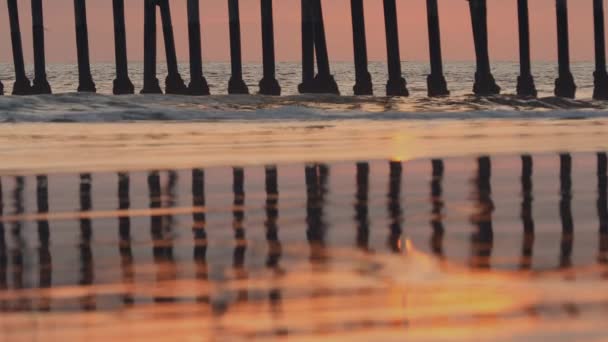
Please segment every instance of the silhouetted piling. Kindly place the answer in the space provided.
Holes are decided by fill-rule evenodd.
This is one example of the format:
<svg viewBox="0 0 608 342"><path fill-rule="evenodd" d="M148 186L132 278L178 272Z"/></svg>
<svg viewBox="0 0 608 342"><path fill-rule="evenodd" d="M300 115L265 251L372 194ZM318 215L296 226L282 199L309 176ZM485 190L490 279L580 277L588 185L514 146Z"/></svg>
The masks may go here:
<svg viewBox="0 0 608 342"><path fill-rule="evenodd" d="M299 84L298 89L299 93L312 93L314 88L314 74L315 64L314 60L315 56L314 45L314 25L312 17L312 0L301 0L301 34L302 56L302 83Z"/></svg>
<svg viewBox="0 0 608 342"><path fill-rule="evenodd" d="M521 216L523 225L524 235L522 243L522 256L520 265L522 269L529 269L532 263L533 249L535 238L535 225L532 212L533 196L533 185L532 181L533 171L533 158L529 155L524 155L521 157L522 165L521 183L522 191Z"/></svg>
<svg viewBox="0 0 608 342"><path fill-rule="evenodd" d="M242 68L241 42L239 0L228 0L230 37L231 65L232 74L229 81L228 90L228 94L249 94L248 88L243 79Z"/></svg>
<svg viewBox="0 0 608 342"><path fill-rule="evenodd" d="M129 78L128 71L127 45L126 38L125 12L124 7L124 0L113 0L114 37L115 43L115 54L116 74L116 78L113 82L113 92L115 95L126 94L134 94L134 86Z"/></svg>
<svg viewBox="0 0 608 342"><path fill-rule="evenodd" d="M438 5L437 0L427 0L427 14L429 43L429 47L431 66L431 73L427 77L428 96L445 96L450 94L443 72L443 68L440 30Z"/></svg>
<svg viewBox="0 0 608 342"><path fill-rule="evenodd" d="M339 95L339 88L330 70L329 58L328 53L326 38L321 0L311 0L312 2L311 10L313 26L314 47L316 56L317 68L317 74L314 80L314 87L313 92L318 93L336 94Z"/></svg>
<svg viewBox="0 0 608 342"><path fill-rule="evenodd" d="M88 33L86 7L86 0L74 0L76 31L77 54L78 60L79 83L78 90L80 92L95 92L96 88L91 75L89 51Z"/></svg>
<svg viewBox="0 0 608 342"><path fill-rule="evenodd" d="M169 0L157 0L160 9L162 24L167 66L168 74L165 81L165 90L166 94L187 94L187 88L179 72L172 22Z"/></svg>
<svg viewBox="0 0 608 342"><path fill-rule="evenodd" d="M531 70L530 42L529 31L529 19L528 0L518 0L518 12L519 34L520 69L520 74L517 80L517 95L523 97L537 97L537 92Z"/></svg>
<svg viewBox="0 0 608 342"><path fill-rule="evenodd" d="M475 82L473 91L475 95L484 96L499 94L501 89L496 83L491 71L488 47L487 12L487 7L486 0L467 0L469 1L476 57L476 65Z"/></svg>
<svg viewBox="0 0 608 342"><path fill-rule="evenodd" d="M475 193L477 201L476 205L477 209L472 218L472 222L476 225L476 230L472 236L472 242L474 262L472 264L473 267L486 268L490 267L490 259L492 252L494 239L493 238L493 230L492 217L494 209L494 204L492 199L491 176L491 159L486 156L478 158L478 168L477 175L475 179Z"/></svg>
<svg viewBox="0 0 608 342"><path fill-rule="evenodd" d="M560 268L569 268L571 265L571 259L574 236L574 225L571 205L572 201L572 159L570 154L560 154L560 197L559 208L562 227L562 234L560 252Z"/></svg>
<svg viewBox="0 0 608 342"><path fill-rule="evenodd" d="M386 86L386 92L387 96L410 96L406 86L406 80L402 75L400 51L398 33L398 25L396 5L396 0L384 0L384 8L385 24L388 66L388 71L389 73L388 82Z"/></svg>
<svg viewBox="0 0 608 342"><path fill-rule="evenodd" d="M600 100L608 100L608 74L606 70L606 56L604 10L604 5L603 0L593 0L594 16L595 51L595 63L596 65L594 75L594 89L593 98Z"/></svg>
<svg viewBox="0 0 608 342"><path fill-rule="evenodd" d="M559 75L555 82L555 88L554 92L557 97L575 98L576 88L573 76L570 69L569 35L568 22L568 17L567 0L556 0L557 27L558 41L558 53Z"/></svg>
<svg viewBox="0 0 608 342"><path fill-rule="evenodd" d="M355 209L355 218L357 225L357 239L356 237L357 247L365 251L369 250L370 227L369 214L369 208L368 204L369 198L369 178L370 170L369 163L365 162L361 162L356 164L356 184L357 184L354 209Z"/></svg>
<svg viewBox="0 0 608 342"><path fill-rule="evenodd" d="M262 33L263 57L263 78L259 83L259 93L263 95L273 95L277 96L281 94L281 88L276 78L276 66L275 57L274 38L273 7L272 0L261 0L261 11Z"/></svg>
<svg viewBox="0 0 608 342"><path fill-rule="evenodd" d="M403 167L401 161L391 161L390 164L388 198L388 205L389 223L390 221L388 244L391 250L396 253L400 252L402 247L401 243L401 239L403 231L402 227L403 221L403 211L401 207L401 191Z"/></svg>
<svg viewBox="0 0 608 342"><path fill-rule="evenodd" d="M15 74L15 81L12 94L15 95L26 95L31 93L31 85L29 80L26 75L25 70L21 35L20 26L18 6L16 0L7 0L9 21L10 23L13 58Z"/></svg>
<svg viewBox="0 0 608 342"><path fill-rule="evenodd" d="M207 81L203 75L202 54L201 29L200 18L199 0L188 0L187 4L188 24L189 47L190 65L190 82L188 88L190 95L209 95L210 93Z"/></svg>
<svg viewBox="0 0 608 342"><path fill-rule="evenodd" d="M363 0L351 0L351 14L352 18L353 40L355 67L356 84L354 85L353 90L355 95L373 95L373 88L371 76L368 69L368 62L366 36L364 13Z"/></svg>
<svg viewBox="0 0 608 342"><path fill-rule="evenodd" d="M156 0L144 0L144 76L142 94L161 94L162 92L156 74L156 53L157 45L156 22Z"/></svg>
<svg viewBox="0 0 608 342"><path fill-rule="evenodd" d="M42 0L32 0L31 3L33 34L33 44L34 56L35 76L33 81L32 90L32 94L49 94L52 92L50 84L48 82L46 72L45 49L43 14Z"/></svg>
<svg viewBox="0 0 608 342"><path fill-rule="evenodd" d="M443 223L443 214L444 202L442 197L443 195L443 186L442 186L444 174L444 165L443 160L437 159L432 160L431 200L432 205L431 218L431 226L433 231L430 242L431 249L436 256L443 257L443 239L445 230Z"/></svg>

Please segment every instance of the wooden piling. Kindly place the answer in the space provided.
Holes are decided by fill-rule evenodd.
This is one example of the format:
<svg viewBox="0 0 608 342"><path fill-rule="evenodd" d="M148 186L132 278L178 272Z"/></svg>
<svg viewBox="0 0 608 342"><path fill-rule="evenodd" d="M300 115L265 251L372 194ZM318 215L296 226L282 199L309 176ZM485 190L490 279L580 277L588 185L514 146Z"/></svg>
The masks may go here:
<svg viewBox="0 0 608 342"><path fill-rule="evenodd" d="M11 37L15 76L15 81L12 94L15 95L26 95L31 93L31 86L30 81L27 77L25 71L21 34L18 7L16 0L7 0L8 11L11 33Z"/></svg>
<svg viewBox="0 0 608 342"><path fill-rule="evenodd" d="M165 50L168 74L165 81L165 94L188 94L187 88L179 72L172 22L169 0L157 0L158 5L160 8Z"/></svg>
<svg viewBox="0 0 608 342"><path fill-rule="evenodd" d="M312 0L301 0L301 28L302 62L302 82L299 84L298 89L299 93L313 93L314 84L314 78L315 64L314 60L315 56L314 45L314 25L312 15Z"/></svg>
<svg viewBox="0 0 608 342"><path fill-rule="evenodd" d="M594 87L593 98L599 100L608 100L608 74L606 70L606 55L605 48L606 50L605 38L604 5L603 0L593 0L594 16L595 51L595 58Z"/></svg>
<svg viewBox="0 0 608 342"><path fill-rule="evenodd" d="M263 78L259 83L259 93L263 95L270 95L279 96L281 93L281 88L276 78L276 67L274 41L273 7L272 0L261 0L261 11L262 33L263 57Z"/></svg>
<svg viewBox="0 0 608 342"><path fill-rule="evenodd" d="M31 0L32 21L33 29L33 42L35 73L32 88L32 94L49 94L52 92L51 87L47 79L46 71L45 52L45 43L44 32L43 13L42 0Z"/></svg>
<svg viewBox="0 0 608 342"><path fill-rule="evenodd" d="M487 18L487 7L486 0L468 0L469 2L473 32L476 57L476 65L475 82L473 90L474 94L481 96L495 95L500 93L501 88L497 85L491 71L488 47Z"/></svg>
<svg viewBox="0 0 608 342"><path fill-rule="evenodd" d="M398 33L398 25L396 5L396 0L384 0L384 8L385 24L388 66L389 75L386 87L386 92L387 96L409 96L409 92L406 85L406 80L402 76L400 52Z"/></svg>
<svg viewBox="0 0 608 342"><path fill-rule="evenodd" d="M518 0L518 13L519 35L520 68L520 74L517 80L517 95L521 97L537 97L537 92L531 70L530 44L529 29L529 19L528 0Z"/></svg>
<svg viewBox="0 0 608 342"><path fill-rule="evenodd" d="M77 51L78 64L79 80L78 92L96 92L96 88L91 75L89 51L86 5L86 0L74 0Z"/></svg>
<svg viewBox="0 0 608 342"><path fill-rule="evenodd" d="M113 92L115 95L128 94L134 94L134 86L129 78L128 71L127 45L126 38L125 12L124 9L124 0L113 0L113 13L114 29L115 51L116 78L113 82Z"/></svg>
<svg viewBox="0 0 608 342"><path fill-rule="evenodd" d="M441 42L438 5L437 0L427 0L427 15L429 44L429 49L431 64L431 72L427 77L427 92L429 96L446 96L450 94L449 90L447 88L447 83L444 76L443 69Z"/></svg>
<svg viewBox="0 0 608 342"><path fill-rule="evenodd" d="M355 67L356 82L353 89L355 95L373 95L373 87L371 75L368 69L368 61L365 26L363 0L351 0L351 14L352 20L353 40Z"/></svg>
<svg viewBox="0 0 608 342"><path fill-rule="evenodd" d="M336 82L330 70L329 58L328 53L326 39L323 14L321 0L312 0L312 14L313 28L314 46L316 55L317 69L318 72L314 80L314 87L313 92L318 93L336 94L339 95L339 90Z"/></svg>
<svg viewBox="0 0 608 342"><path fill-rule="evenodd" d="M190 65L190 82L188 86L189 94L192 95L209 95L210 93L207 81L203 75L201 35L199 0L188 0L187 4L188 24L189 47Z"/></svg>
<svg viewBox="0 0 608 342"><path fill-rule="evenodd" d="M144 78L144 83L143 88L141 91L142 94L162 94L158 80L156 76L156 51L157 47L156 20L156 0L144 0Z"/></svg>
<svg viewBox="0 0 608 342"><path fill-rule="evenodd" d="M228 0L229 16L231 63L231 68L232 74L229 81L228 90L228 94L249 94L248 88L243 79L242 70L241 42L240 23L239 0Z"/></svg>
<svg viewBox="0 0 608 342"><path fill-rule="evenodd" d="M556 0L557 29L558 39L558 53L559 75L555 82L555 88L554 92L557 97L575 98L576 88L574 79L570 69L569 40L568 17L567 0Z"/></svg>

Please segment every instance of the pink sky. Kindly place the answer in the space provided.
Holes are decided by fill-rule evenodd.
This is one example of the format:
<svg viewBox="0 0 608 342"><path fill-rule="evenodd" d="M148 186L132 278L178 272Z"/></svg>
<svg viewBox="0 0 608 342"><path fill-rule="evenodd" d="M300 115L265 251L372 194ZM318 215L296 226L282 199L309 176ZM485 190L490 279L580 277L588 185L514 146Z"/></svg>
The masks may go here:
<svg viewBox="0 0 608 342"><path fill-rule="evenodd" d="M47 50L48 62L72 62L76 60L73 9L73 0L44 0ZM445 60L472 60L473 52L468 5L465 0L439 0L444 54ZM515 61L518 57L516 0L488 0L490 40L490 50L493 60ZM402 59L423 61L428 59L425 0L397 0ZM227 0L201 0L201 18L202 22L204 59L209 61L229 60L227 10ZM281 61L300 61L300 0L277 0L275 4L275 28L277 59ZM350 0L323 0L330 57L334 61L352 61L352 41L350 11ZM530 0L532 55L533 60L556 60L555 0ZM88 0L90 46L92 61L113 61L113 32L111 0ZM573 60L593 60L593 37L592 0L570 0L571 53ZM259 0L241 0L241 18L244 61L261 61L261 44ZM371 60L384 60L386 55L382 4L382 0L365 0L369 56ZM126 4L129 53L129 60L141 60L143 44L143 0L125 0ZM186 7L186 0L171 0L174 27L179 60L188 60ZM30 7L30 0L19 0L22 31L27 62L32 62ZM11 61L10 39L6 5L2 4L0 8L0 62ZM162 43L159 43L159 59L163 60Z"/></svg>

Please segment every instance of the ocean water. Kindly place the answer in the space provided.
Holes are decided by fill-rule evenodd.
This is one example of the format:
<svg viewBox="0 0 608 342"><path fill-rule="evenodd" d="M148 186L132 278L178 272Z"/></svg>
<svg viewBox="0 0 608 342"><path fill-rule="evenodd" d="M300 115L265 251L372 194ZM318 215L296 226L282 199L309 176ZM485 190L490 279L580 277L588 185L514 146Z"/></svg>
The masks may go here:
<svg viewBox="0 0 608 342"><path fill-rule="evenodd" d="M354 76L350 63L334 63L332 68L344 96L294 94L301 75L297 64L279 63L278 75L285 97L225 96L229 64L207 63L206 75L214 96L111 96L112 65L93 65L99 94L76 94L76 67L69 65L50 65L48 74L56 95L0 98L0 341L63 340L209 340L213 341L268 340L404 340L440 341L604 340L607 333L603 320L608 308L608 212L606 162L608 122L606 103L591 100L593 64L580 62L572 66L580 90L577 101L551 98L555 65L541 62L534 66L541 98L533 101L514 98L517 64L495 63L495 77L507 95L485 98L471 96L473 64L447 63L446 75L453 97L426 99L426 64L403 63L411 98L382 97L386 66L380 62L370 65L378 97L350 97ZM258 65L245 65L245 78L253 92L262 72ZM10 66L0 64L0 78L10 91ZM141 88L141 65L132 64L132 81Z"/></svg>

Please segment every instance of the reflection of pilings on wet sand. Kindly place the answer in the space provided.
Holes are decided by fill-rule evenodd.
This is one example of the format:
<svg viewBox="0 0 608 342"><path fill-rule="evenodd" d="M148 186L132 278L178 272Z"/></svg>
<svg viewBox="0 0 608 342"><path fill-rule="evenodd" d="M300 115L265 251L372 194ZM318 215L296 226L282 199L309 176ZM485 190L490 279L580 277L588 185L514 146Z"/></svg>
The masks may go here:
<svg viewBox="0 0 608 342"><path fill-rule="evenodd" d="M432 206L431 218L432 236L430 242L431 249L436 256L440 257L444 257L443 246L444 229L443 220L443 214L444 202L442 197L443 195L443 188L442 186L444 174L444 165L443 160L437 159L432 160L431 200Z"/></svg>
<svg viewBox="0 0 608 342"><path fill-rule="evenodd" d="M326 189L328 171L327 167L322 168L318 165L306 165L305 171L307 194L307 237L311 249L310 260L313 262L322 262L326 260L325 251L325 240L326 228L323 219L323 212L324 188Z"/></svg>
<svg viewBox="0 0 608 342"><path fill-rule="evenodd" d="M369 163L365 162L361 162L356 164L357 170L356 178L357 188L355 198L355 203L354 207L355 211L355 218L357 225L357 247L365 251L369 250L370 225L369 218L369 209L368 205L369 197L369 178L370 170Z"/></svg>
<svg viewBox="0 0 608 342"><path fill-rule="evenodd" d="M80 244L80 260L81 264L79 285L83 286L92 285L94 281L94 271L93 256L91 247L92 233L91 218L81 218L80 221L81 239ZM92 179L91 174L80 174L80 211L84 213L92 211L92 196L91 192L92 188ZM81 306L84 311L90 311L96 309L95 297L91 295L86 295L81 300Z"/></svg>
<svg viewBox="0 0 608 342"><path fill-rule="evenodd" d="M476 178L474 181L475 187L473 193L476 203L476 212L471 216L471 221L476 227L476 231L472 236L472 244L473 260L470 266L480 268L489 268L493 245L493 232L492 215L494 210L494 206L491 195L491 161L489 157L486 156L478 158L478 169Z"/></svg>
<svg viewBox="0 0 608 342"><path fill-rule="evenodd" d="M533 250L535 238L535 225L533 215L533 183L532 179L533 171L533 158L529 155L524 155L521 157L522 163L522 172L521 179L522 193L521 214L522 224L523 222L524 235L522 243L522 252L520 266L521 269L529 269L532 264Z"/></svg>
<svg viewBox="0 0 608 342"><path fill-rule="evenodd" d="M390 232L389 230L388 244L392 251L397 253L401 251L402 223L403 225L403 211L401 207L401 193L402 173L403 169L400 161L392 161L390 164L388 199L388 210L390 226L389 225Z"/></svg>
<svg viewBox="0 0 608 342"><path fill-rule="evenodd" d="M567 268L571 267L572 261L571 261L574 233L574 226L571 206L572 200L572 181L571 177L572 173L572 159L570 154L560 154L560 202L559 207L562 226L562 234L560 252L560 268Z"/></svg>
<svg viewBox="0 0 608 342"><path fill-rule="evenodd" d="M7 247L5 235L5 230L4 221L0 219L0 291L8 289L7 276L8 261L7 254ZM0 216L4 216L4 202L3 198L2 183L0 179ZM0 300L0 312L6 312L8 308L8 303L4 300Z"/></svg>
<svg viewBox="0 0 608 342"><path fill-rule="evenodd" d="M52 287L52 259L50 251L50 229L48 219L45 218L37 221L39 241L39 289L47 289ZM48 177L45 175L37 175L37 209L39 214L44 215L49 212L48 193ZM50 297L46 296L39 299L39 310L44 311L50 311Z"/></svg>
<svg viewBox="0 0 608 342"><path fill-rule="evenodd" d="M244 206L245 204L245 192L244 187L245 177L243 168L233 168L233 184L234 202L233 211L233 227L235 240L236 244L233 253L233 268L238 279L244 279L248 276L244 265L245 263L245 257L247 246L245 230L244 226L245 212ZM248 300L248 293L246 288L241 288L238 292L237 297L240 302Z"/></svg>
<svg viewBox="0 0 608 342"><path fill-rule="evenodd" d="M597 205L597 209L599 221L599 249L598 262L602 264L608 264L608 177L607 173L608 167L608 155L604 152L597 154L597 188L598 194Z"/></svg>
<svg viewBox="0 0 608 342"><path fill-rule="evenodd" d="M195 264L195 276L198 281L208 281L208 267L206 259L207 246L206 223L206 215L204 211L206 203L205 196L205 174L203 169L192 169L192 189L193 206L196 210L193 214L193 221L194 249L193 256ZM209 303L210 299L208 294L204 293L199 296L197 296L196 301L200 303ZM204 210L201 212L198 210Z"/></svg>
<svg viewBox="0 0 608 342"><path fill-rule="evenodd" d="M25 240L22 235L22 222L20 218L13 223L11 231L15 245L12 251L11 256L13 283L13 288L16 290L24 289L24 270L25 266L24 255L23 253L26 248ZM25 185L25 178L21 176L17 176L15 179L15 188L13 192L13 203L14 207L13 214L19 217L24 214L24 198L23 194ZM13 309L19 311L28 310L32 304L25 298L20 298Z"/></svg>
<svg viewBox="0 0 608 342"><path fill-rule="evenodd" d="M265 173L266 195L267 195L265 208L266 214L266 219L265 223L266 231L266 238L268 242L268 257L266 263L267 267L278 270L279 263L282 253L282 248L278 233L279 229L277 221L279 217L279 210L278 206L279 202L278 177L278 172L276 166L266 166Z"/></svg>
<svg viewBox="0 0 608 342"><path fill-rule="evenodd" d="M119 221L119 236L120 242L119 247L119 251L121 259L121 264L122 280L123 284L128 286L134 284L134 267L131 240L131 224L130 217L125 214L118 217ZM126 211L130 209L130 196L129 192L130 188L130 177L128 173L118 173L118 192L119 210L122 212ZM123 303L127 306L133 305L134 299L130 291L128 291L122 296Z"/></svg>

